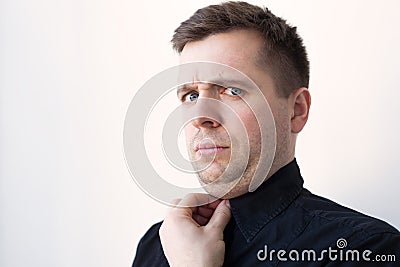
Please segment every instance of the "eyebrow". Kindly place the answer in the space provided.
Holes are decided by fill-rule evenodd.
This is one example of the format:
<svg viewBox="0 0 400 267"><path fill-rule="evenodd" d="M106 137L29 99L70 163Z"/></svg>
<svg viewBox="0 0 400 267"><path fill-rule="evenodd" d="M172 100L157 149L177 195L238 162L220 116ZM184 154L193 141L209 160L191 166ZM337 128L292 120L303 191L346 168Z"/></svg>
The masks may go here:
<svg viewBox="0 0 400 267"><path fill-rule="evenodd" d="M178 98L191 91L196 90L194 89L198 87L192 83L188 83L178 86L177 90L177 94Z"/></svg>
<svg viewBox="0 0 400 267"><path fill-rule="evenodd" d="M177 96L179 97L191 91L195 90L198 86L194 83L206 83L211 84L222 87L238 87L242 89L246 89L255 88L253 87L257 86L249 81L245 81L238 79L226 79L222 80L202 81L195 81L188 83L186 83L177 87Z"/></svg>
<svg viewBox="0 0 400 267"><path fill-rule="evenodd" d="M237 79L233 78L230 79L228 78L224 79L219 79L211 81L210 83L216 84L223 87L238 87L244 89L249 89L253 87L254 87L255 84L252 83L251 80L247 80L245 81L241 79Z"/></svg>

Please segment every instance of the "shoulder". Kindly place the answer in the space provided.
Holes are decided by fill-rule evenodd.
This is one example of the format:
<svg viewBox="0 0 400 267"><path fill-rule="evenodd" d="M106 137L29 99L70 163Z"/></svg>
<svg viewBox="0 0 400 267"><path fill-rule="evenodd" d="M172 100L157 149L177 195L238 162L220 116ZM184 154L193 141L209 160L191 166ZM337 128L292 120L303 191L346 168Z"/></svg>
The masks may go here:
<svg viewBox="0 0 400 267"><path fill-rule="evenodd" d="M161 244L159 237L159 230L162 222L158 222L150 227L144 235L139 242L133 264L132 266L169 266L163 252Z"/></svg>
<svg viewBox="0 0 400 267"><path fill-rule="evenodd" d="M329 224L330 223L335 224L339 227L342 227L356 231L364 232L365 234L388 233L399 234L398 230L386 222L377 218L367 215L350 208L346 207L326 198L313 194L307 190L304 189L295 203L296 207L302 209L307 213L325 224Z"/></svg>
<svg viewBox="0 0 400 267"><path fill-rule="evenodd" d="M362 247L372 249L376 251L380 251L385 248L390 248L390 251L396 250L400 250L400 233L396 228L384 221L370 216L339 204L331 200L315 195L304 189L293 204L293 208L310 218L308 226L304 233L305 235L310 234L317 238L321 238L329 241L329 245L336 247L336 242L344 239L351 248Z"/></svg>
<svg viewBox="0 0 400 267"><path fill-rule="evenodd" d="M159 234L158 234L162 221L151 226L140 240L139 245L146 245L150 244L150 245L155 242L159 242Z"/></svg>

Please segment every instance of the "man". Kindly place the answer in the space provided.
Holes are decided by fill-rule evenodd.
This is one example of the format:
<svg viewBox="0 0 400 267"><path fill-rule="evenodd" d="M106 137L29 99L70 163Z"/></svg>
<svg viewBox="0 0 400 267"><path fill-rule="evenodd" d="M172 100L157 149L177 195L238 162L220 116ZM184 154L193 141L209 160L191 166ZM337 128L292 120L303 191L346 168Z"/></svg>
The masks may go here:
<svg viewBox="0 0 400 267"><path fill-rule="evenodd" d="M278 265L289 266L399 266L400 256L400 235L398 231L386 223L312 194L303 187L303 180L294 156L297 135L306 124L310 110L311 98L308 90L309 74L309 64L305 48L294 27L287 25L285 21L275 16L268 10L242 2L228 2L202 8L177 28L172 40L174 48L179 52L181 63L204 61L220 63L238 69L256 83L269 103L275 121L276 131L276 150L272 165L261 186L253 192L249 192L249 186L260 157L260 133L256 119L247 105L242 101L241 94L247 94L245 88L226 88L208 83L194 82L187 89L178 91L178 96L184 105L199 105L202 98L214 99L234 108L249 133L250 156L246 168L237 184L218 200L199 207L174 207L169 210L164 221L150 228L138 245L134 266L274 266ZM215 157L211 165L197 174L203 184L212 183L223 173L232 157L241 157L240 153L232 151L223 122L209 117L197 117L185 129L191 159L197 160L211 151ZM179 202L180 206L197 201L198 195L189 195ZM212 139L216 147L198 145L203 138Z"/></svg>

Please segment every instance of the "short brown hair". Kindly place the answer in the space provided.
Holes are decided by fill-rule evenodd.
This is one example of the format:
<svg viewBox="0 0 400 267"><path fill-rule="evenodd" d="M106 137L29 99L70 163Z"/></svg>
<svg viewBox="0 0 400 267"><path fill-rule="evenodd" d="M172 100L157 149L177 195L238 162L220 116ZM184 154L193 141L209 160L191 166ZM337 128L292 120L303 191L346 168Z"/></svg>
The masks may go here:
<svg viewBox="0 0 400 267"><path fill-rule="evenodd" d="M306 50L301 37L297 33L297 29L287 24L285 20L274 15L267 8L263 8L249 4L245 2L225 2L218 5L211 5L196 11L190 18L185 21L176 29L172 39L173 47L177 52L181 53L184 47L188 42L201 40L213 34L228 32L232 30L247 29L252 29L258 31L264 39L264 49L260 52L259 61L260 65L267 68L274 81L278 94L285 97L289 96L291 92L301 87L308 88L309 82L309 63Z"/></svg>

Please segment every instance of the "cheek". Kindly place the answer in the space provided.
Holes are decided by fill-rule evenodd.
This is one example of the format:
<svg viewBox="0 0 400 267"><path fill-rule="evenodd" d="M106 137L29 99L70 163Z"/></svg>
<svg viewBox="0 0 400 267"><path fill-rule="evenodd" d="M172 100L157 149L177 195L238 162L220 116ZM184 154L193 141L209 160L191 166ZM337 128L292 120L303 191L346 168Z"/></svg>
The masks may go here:
<svg viewBox="0 0 400 267"><path fill-rule="evenodd" d="M192 135L194 131L194 127L189 124L187 125L183 128L183 131L186 136L188 136Z"/></svg>
<svg viewBox="0 0 400 267"><path fill-rule="evenodd" d="M239 111L237 113L240 119L243 124L250 139L253 136L260 132L258 122L252 110L246 107Z"/></svg>
<svg viewBox="0 0 400 267"><path fill-rule="evenodd" d="M194 136L196 132L196 128L190 124L189 124L185 126L183 130L184 136L185 134L185 139L187 143L191 143L189 142L193 139L193 135Z"/></svg>

